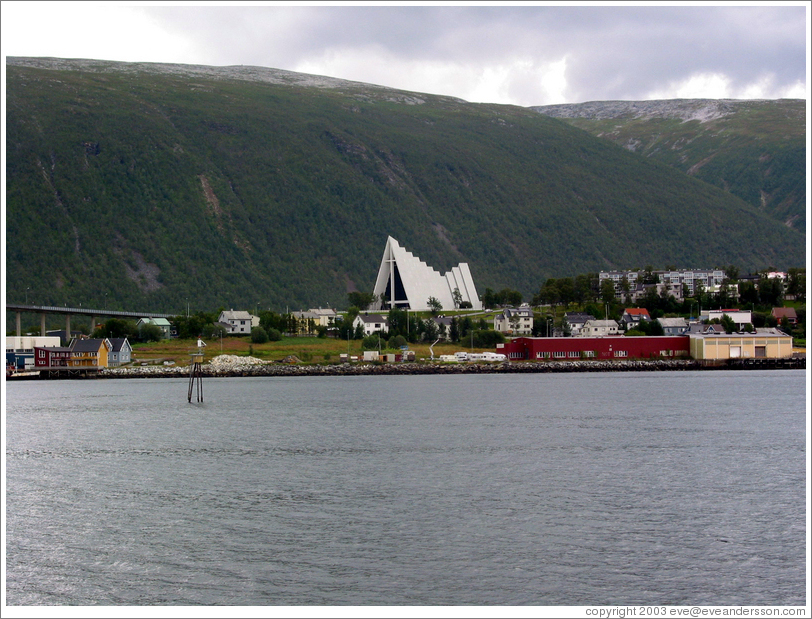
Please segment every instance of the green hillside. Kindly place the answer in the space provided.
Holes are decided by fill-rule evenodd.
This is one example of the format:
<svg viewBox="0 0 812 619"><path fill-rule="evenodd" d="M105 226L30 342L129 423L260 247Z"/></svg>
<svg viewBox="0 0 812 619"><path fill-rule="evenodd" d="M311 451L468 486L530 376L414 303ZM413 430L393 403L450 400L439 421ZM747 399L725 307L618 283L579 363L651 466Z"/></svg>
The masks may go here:
<svg viewBox="0 0 812 619"><path fill-rule="evenodd" d="M699 267L737 264L742 270L804 264L804 237L730 194L527 108L477 104L344 82L324 86L282 79L272 70L206 72L205 68L61 60L48 70L7 59L7 301L41 304L75 304L181 312L187 301L194 307L297 309L315 306L344 307L349 289L371 291L388 234L440 271L468 261L480 294L486 287L518 289L528 297L549 277L650 264Z"/></svg>
<svg viewBox="0 0 812 619"><path fill-rule="evenodd" d="M533 109L551 115L648 158L662 162L694 177L717 186L743 199L788 226L805 234L806 226L806 100L688 100L633 102L606 102L538 107Z"/></svg>

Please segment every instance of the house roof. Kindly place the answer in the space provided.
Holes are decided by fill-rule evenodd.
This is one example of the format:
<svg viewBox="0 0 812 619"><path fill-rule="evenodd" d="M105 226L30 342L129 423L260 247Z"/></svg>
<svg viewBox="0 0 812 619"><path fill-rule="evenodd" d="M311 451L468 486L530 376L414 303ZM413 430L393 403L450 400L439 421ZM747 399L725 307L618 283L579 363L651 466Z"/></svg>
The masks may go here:
<svg viewBox="0 0 812 619"><path fill-rule="evenodd" d="M772 308L772 315L777 318L780 319L785 317L789 319L797 319L797 315L795 309L791 307L783 307L779 308Z"/></svg>
<svg viewBox="0 0 812 619"><path fill-rule="evenodd" d="M693 334L712 333L725 333L725 329L722 325L718 324L714 324L692 323L689 327L689 333Z"/></svg>
<svg viewBox="0 0 812 619"><path fill-rule="evenodd" d="M360 314L356 317L361 319L365 323L379 323L388 324L388 317L383 315L377 314L370 315L366 314Z"/></svg>
<svg viewBox="0 0 812 619"><path fill-rule="evenodd" d="M592 320L586 322L592 327L613 327L617 328L617 322L613 320Z"/></svg>
<svg viewBox="0 0 812 619"><path fill-rule="evenodd" d="M297 311L291 312L291 316L292 315L298 319L318 319L320 315L311 310L306 311Z"/></svg>
<svg viewBox="0 0 812 619"><path fill-rule="evenodd" d="M650 317L648 310L645 308L628 308L623 312L631 316L643 316Z"/></svg>
<svg viewBox="0 0 812 619"><path fill-rule="evenodd" d="M594 321L595 317L590 314L574 312L565 314L566 321L571 324L583 324L589 321Z"/></svg>
<svg viewBox="0 0 812 619"><path fill-rule="evenodd" d="M321 309L323 308L312 308L307 311L315 314L319 316L335 316L336 314L335 310L331 308Z"/></svg>
<svg viewBox="0 0 812 619"><path fill-rule="evenodd" d="M220 318L227 320L251 320L252 316L249 312L241 310L225 310L221 313Z"/></svg>
<svg viewBox="0 0 812 619"><path fill-rule="evenodd" d="M683 328L687 326L687 323L684 318L680 317L674 317L670 318L658 318L657 321L664 327L678 327Z"/></svg>
<svg viewBox="0 0 812 619"><path fill-rule="evenodd" d="M121 352L122 348L124 347L125 343L129 345L127 338L109 338L112 347L110 352Z"/></svg>
<svg viewBox="0 0 812 619"><path fill-rule="evenodd" d="M74 352L98 352L104 344L105 342L110 343L109 340L98 338L87 338L89 339L73 340L70 348Z"/></svg>
<svg viewBox="0 0 812 619"><path fill-rule="evenodd" d="M141 318L139 322L150 324L154 324L158 326L165 327L170 327L171 323L167 319L163 318L157 318L145 317Z"/></svg>
<svg viewBox="0 0 812 619"><path fill-rule="evenodd" d="M505 308L500 315L499 314L496 318L502 317L505 320L509 320L511 316L516 316L522 318L532 318L532 310L525 308L514 309L516 308Z"/></svg>

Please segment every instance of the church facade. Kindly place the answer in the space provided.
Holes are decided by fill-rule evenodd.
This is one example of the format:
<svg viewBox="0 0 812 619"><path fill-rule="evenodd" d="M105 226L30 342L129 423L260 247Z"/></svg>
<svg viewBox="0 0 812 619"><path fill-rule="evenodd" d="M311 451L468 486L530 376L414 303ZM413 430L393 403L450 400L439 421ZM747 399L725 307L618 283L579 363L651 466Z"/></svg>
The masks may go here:
<svg viewBox="0 0 812 619"><path fill-rule="evenodd" d="M458 308L457 302L470 302L472 309L479 310L483 307L478 295L467 263L461 263L443 275L429 266L399 244L395 239L389 236L386 243L374 290L379 300L375 309L406 308L418 311L430 311L429 301L431 297L438 300L444 309L448 310Z"/></svg>

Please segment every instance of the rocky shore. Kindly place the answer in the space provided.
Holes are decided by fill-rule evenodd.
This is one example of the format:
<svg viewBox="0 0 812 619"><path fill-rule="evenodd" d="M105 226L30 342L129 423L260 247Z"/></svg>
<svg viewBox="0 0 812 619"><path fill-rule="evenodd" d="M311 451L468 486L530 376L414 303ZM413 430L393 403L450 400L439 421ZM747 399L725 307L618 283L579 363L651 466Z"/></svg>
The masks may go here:
<svg viewBox="0 0 812 619"><path fill-rule="evenodd" d="M478 363L450 363L428 362L396 363L365 363L313 365L270 363L254 358L222 355L202 365L203 377L288 376L340 376L373 375L488 374L571 372L644 371L675 371L704 369L700 363L692 360L662 360L572 361ZM134 366L122 368L108 368L99 372L98 378L125 378L180 377L189 375L189 366Z"/></svg>

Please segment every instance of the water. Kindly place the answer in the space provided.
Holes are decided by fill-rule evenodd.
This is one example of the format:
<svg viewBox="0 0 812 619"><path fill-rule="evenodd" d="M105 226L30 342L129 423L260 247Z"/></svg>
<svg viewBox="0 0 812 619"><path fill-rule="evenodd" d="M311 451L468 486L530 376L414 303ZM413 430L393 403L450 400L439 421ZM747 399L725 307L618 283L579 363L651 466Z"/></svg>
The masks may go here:
<svg viewBox="0 0 812 619"><path fill-rule="evenodd" d="M706 372L441 376L207 379L204 383L205 404L188 404L185 379L91 380L7 383L7 604L14 605L384 605L805 604L805 375L804 371L740 372Z"/></svg>

